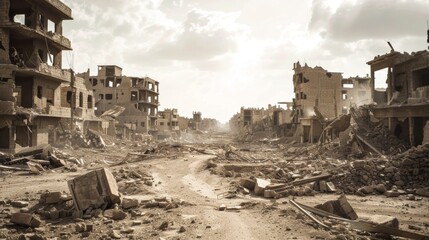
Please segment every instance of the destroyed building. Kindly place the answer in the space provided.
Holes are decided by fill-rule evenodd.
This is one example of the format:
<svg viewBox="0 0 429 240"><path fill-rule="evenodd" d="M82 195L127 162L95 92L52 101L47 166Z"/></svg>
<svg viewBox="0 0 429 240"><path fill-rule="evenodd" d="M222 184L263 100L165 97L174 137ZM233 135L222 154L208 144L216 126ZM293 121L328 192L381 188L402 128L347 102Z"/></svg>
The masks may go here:
<svg viewBox="0 0 429 240"><path fill-rule="evenodd" d="M318 66L312 68L306 64L303 66L298 62L294 64L294 73L293 80L295 97L293 100L293 107L292 122L298 125L295 137L300 139L301 142L308 142L313 143L319 141L322 134L323 130L332 119L336 118L342 114L348 114L352 106L368 104L372 102L370 95L371 90L368 77L354 77L343 79L342 73L334 72L330 72Z"/></svg>
<svg viewBox="0 0 429 240"><path fill-rule="evenodd" d="M371 96L374 100L375 104L371 106L372 112L376 118L383 120L386 126L399 138L407 141L410 145L414 146L429 142L429 66L428 68L429 55L429 51L422 51L410 54L397 52L392 50L392 52L377 57L366 63L370 66L371 74ZM379 80L375 78L375 72L383 69L387 69L387 88L385 92L376 91L375 82Z"/></svg>
<svg viewBox="0 0 429 240"><path fill-rule="evenodd" d="M188 128L194 130L200 130L201 123L202 119L202 115L201 112L196 111L194 112L193 113L193 117L188 122Z"/></svg>
<svg viewBox="0 0 429 240"><path fill-rule="evenodd" d="M96 97L95 104L96 111L97 116L103 115L107 111L117 106L125 108L116 118L119 128L126 132L135 131L138 133L152 133L157 131L157 126L159 99L159 82L147 77L129 77L122 75L122 68L114 65L100 65L98 68L98 76L89 76L88 80Z"/></svg>
<svg viewBox="0 0 429 240"><path fill-rule="evenodd" d="M174 109L168 109L168 108L158 112L159 116L158 121L158 130L163 131L167 130L172 131L179 131L179 119L178 110L173 108Z"/></svg>
<svg viewBox="0 0 429 240"><path fill-rule="evenodd" d="M73 71L61 69L62 63L62 51L71 49L71 42L62 35L63 29L62 24L64 20L72 20L71 9L58 0L22 1L3 0L0 6L0 40L3 47L0 51L0 132L1 136L0 149L14 151L16 143L22 147L56 142L58 135L58 129L64 129L64 125L71 122L67 120L74 119L83 130L89 127L99 130L100 120L95 117L92 91L88 90L83 83L83 78L75 77Z"/></svg>
<svg viewBox="0 0 429 240"><path fill-rule="evenodd" d="M342 79L341 102L342 109L341 114L348 114L350 110L350 107L367 105L372 103L371 94L370 77L361 77L357 76L355 77L351 77L346 79Z"/></svg>

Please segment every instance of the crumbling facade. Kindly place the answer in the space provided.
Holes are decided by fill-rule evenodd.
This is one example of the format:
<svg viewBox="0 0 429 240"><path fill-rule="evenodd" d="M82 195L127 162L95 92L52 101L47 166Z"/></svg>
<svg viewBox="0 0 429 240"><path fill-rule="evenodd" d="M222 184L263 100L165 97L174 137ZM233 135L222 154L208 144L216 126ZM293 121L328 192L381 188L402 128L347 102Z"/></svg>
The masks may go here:
<svg viewBox="0 0 429 240"><path fill-rule="evenodd" d="M342 85L341 87L342 74L335 72L329 72L321 67L317 66L313 68L306 64L303 66L298 62L293 65L294 74L293 79L295 98L293 99L295 111L294 116L294 121L298 122L300 118L305 118L312 117L315 113L315 106L324 118L336 118L341 112L341 104L338 103L341 98L341 93Z"/></svg>
<svg viewBox="0 0 429 240"><path fill-rule="evenodd" d="M392 52L381 56L377 56L372 60L367 63L370 67L371 73L371 96L376 104L370 108L376 118L383 119L391 131L398 137L407 141L413 146L419 145L426 142L429 137L429 128L427 127L429 123L429 68L427 63L429 62L429 51L422 51L410 54L406 53L400 53L392 50ZM387 88L385 92L385 97L379 97L380 93L375 90L375 72L383 69L387 69Z"/></svg>
<svg viewBox="0 0 429 240"><path fill-rule="evenodd" d="M140 78L136 77L128 77L122 75L122 68L114 65L100 65L98 68L98 76L89 76L88 81L96 97L95 103L96 113L99 116L110 109L116 106L121 106L125 108L124 110L117 118L119 128L127 128L127 126L135 126L135 131L139 133L149 133L157 131L158 108L159 104L159 82L147 77Z"/></svg>
<svg viewBox="0 0 429 240"><path fill-rule="evenodd" d="M62 63L62 50L71 50L71 43L66 37L62 36L62 26L63 20L72 20L71 9L58 0L22 1L3 0L0 4L0 108L0 149L13 151L16 143L23 147L56 142L58 130L62 120L71 119L80 123L80 127L87 127L98 128L101 124L94 114L94 104L92 92L85 88L83 78L75 77L73 71L61 69Z"/></svg>
<svg viewBox="0 0 429 240"><path fill-rule="evenodd" d="M179 119L178 110L173 108L174 109L164 109L163 111L159 111L158 126L158 130L163 131L169 130L170 131L179 131Z"/></svg>

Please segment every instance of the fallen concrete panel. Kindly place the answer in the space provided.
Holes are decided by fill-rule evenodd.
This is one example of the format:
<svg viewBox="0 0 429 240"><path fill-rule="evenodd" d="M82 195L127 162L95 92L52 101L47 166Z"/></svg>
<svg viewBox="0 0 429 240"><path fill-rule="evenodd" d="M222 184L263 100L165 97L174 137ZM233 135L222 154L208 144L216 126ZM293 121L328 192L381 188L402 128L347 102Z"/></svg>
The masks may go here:
<svg viewBox="0 0 429 240"><path fill-rule="evenodd" d="M90 209L99 209L97 208L105 209L111 206L116 203L120 204L120 196L117 184L115 179L111 172L105 168L101 168L90 172L84 175L80 176L68 181L68 185L73 198L75 207L79 214L82 215L85 210Z"/></svg>

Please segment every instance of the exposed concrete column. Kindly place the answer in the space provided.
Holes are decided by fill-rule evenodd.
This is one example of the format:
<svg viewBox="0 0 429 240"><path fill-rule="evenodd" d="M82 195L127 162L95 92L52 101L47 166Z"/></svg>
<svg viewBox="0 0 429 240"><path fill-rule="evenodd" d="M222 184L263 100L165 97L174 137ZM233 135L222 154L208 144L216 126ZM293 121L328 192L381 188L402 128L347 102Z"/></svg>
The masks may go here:
<svg viewBox="0 0 429 240"><path fill-rule="evenodd" d="M390 67L388 67L387 85L388 86L387 93L387 102L389 103L391 101L393 94L393 85L392 80L393 82L392 75L392 68Z"/></svg>
<svg viewBox="0 0 429 240"><path fill-rule="evenodd" d="M390 131L392 131L393 123L391 122L393 122L391 117L388 117L388 127Z"/></svg>
<svg viewBox="0 0 429 240"><path fill-rule="evenodd" d="M0 50L0 64L10 64L9 51L10 46L9 45L9 39L10 33L9 35L9 30L5 28L0 28L0 39L3 46L6 50Z"/></svg>
<svg viewBox="0 0 429 240"><path fill-rule="evenodd" d="M54 66L58 68L62 68L62 52L61 51L57 52L55 55L54 53L53 66Z"/></svg>
<svg viewBox="0 0 429 240"><path fill-rule="evenodd" d="M410 145L413 146L415 145L414 132L414 118L410 117L409 118L409 137Z"/></svg>
<svg viewBox="0 0 429 240"><path fill-rule="evenodd" d="M62 22L62 20L61 20L55 23L55 33L58 34L62 35L63 31Z"/></svg>
<svg viewBox="0 0 429 240"><path fill-rule="evenodd" d="M2 0L0 3L0 22L9 22L9 18L10 4L10 0Z"/></svg>
<svg viewBox="0 0 429 240"><path fill-rule="evenodd" d="M374 102L375 85L375 75L373 70L371 66L371 76L370 80L371 94L371 101Z"/></svg>

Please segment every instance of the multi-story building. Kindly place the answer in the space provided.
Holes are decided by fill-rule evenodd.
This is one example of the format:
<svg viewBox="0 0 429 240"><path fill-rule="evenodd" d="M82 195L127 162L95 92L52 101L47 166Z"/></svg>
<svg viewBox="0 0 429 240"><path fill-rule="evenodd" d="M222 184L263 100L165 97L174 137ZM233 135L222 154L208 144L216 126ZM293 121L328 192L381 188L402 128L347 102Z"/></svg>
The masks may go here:
<svg viewBox="0 0 429 240"><path fill-rule="evenodd" d="M158 126L158 130L162 130L179 131L179 117L177 109L173 109L175 108L171 109L164 109L164 111L159 111Z"/></svg>
<svg viewBox="0 0 429 240"><path fill-rule="evenodd" d="M71 70L62 70L62 50L71 50L71 43L66 37L62 36L62 26L63 20L72 20L71 9L58 0L19 1L15 0L1 0L0 5L0 135L0 149L14 151L16 143L23 147L55 142L57 137L57 131L60 121L66 119L73 119L85 127L91 126L97 128L99 122L94 115L92 91L86 89L83 79L75 76ZM86 124L86 119L94 124Z"/></svg>
<svg viewBox="0 0 429 240"><path fill-rule="evenodd" d="M159 100L159 82L147 77L128 77L122 75L122 68L114 65L100 65L98 68L98 76L90 76L88 80L96 97L96 114L101 115L106 111L116 106L123 106L125 109L117 118L120 127L126 124L136 124L136 132L145 133L156 131L157 124Z"/></svg>
<svg viewBox="0 0 429 240"><path fill-rule="evenodd" d="M376 104L370 108L376 118L382 119L392 132L398 137L409 142L413 146L429 142L429 69L428 65L429 59L429 53L427 50L410 54L397 52L392 50L390 53L376 57L367 63L370 67L371 73L371 78L370 85L372 90L371 96ZM375 86L375 72L383 69L387 69L387 88L384 92L376 91Z"/></svg>
<svg viewBox="0 0 429 240"><path fill-rule="evenodd" d="M306 64L303 66L298 62L294 64L293 70L295 71L293 78L295 98L294 99L295 119L294 117L295 122L298 122L300 118L307 118L313 116L315 112L313 107L317 107L318 111L322 114L324 118L336 118L341 112L341 104L338 103L341 98L342 81L342 74L337 72L329 72L321 67L317 66L313 68Z"/></svg>

